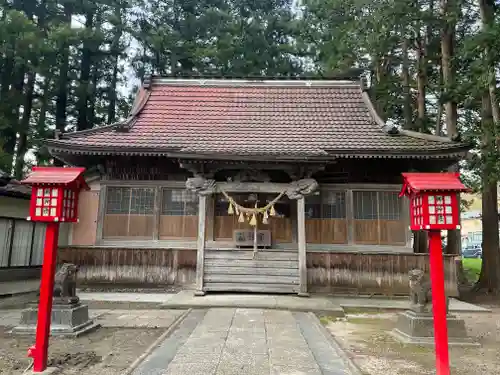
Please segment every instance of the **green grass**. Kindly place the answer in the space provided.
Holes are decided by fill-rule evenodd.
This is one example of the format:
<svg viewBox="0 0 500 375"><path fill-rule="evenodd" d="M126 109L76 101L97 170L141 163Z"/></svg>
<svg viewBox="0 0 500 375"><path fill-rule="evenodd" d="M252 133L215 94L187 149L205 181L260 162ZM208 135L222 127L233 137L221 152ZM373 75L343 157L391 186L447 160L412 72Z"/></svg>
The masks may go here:
<svg viewBox="0 0 500 375"><path fill-rule="evenodd" d="M462 265L467 278L470 282L474 283L478 280L481 269L482 259L478 258L463 258L462 261Z"/></svg>

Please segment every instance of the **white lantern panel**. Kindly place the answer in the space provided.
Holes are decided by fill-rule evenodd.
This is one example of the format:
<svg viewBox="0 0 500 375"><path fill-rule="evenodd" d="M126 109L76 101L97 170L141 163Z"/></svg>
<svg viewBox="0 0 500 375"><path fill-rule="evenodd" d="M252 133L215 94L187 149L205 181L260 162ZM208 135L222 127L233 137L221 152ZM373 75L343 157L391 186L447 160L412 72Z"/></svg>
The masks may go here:
<svg viewBox="0 0 500 375"><path fill-rule="evenodd" d="M434 214L435 212L435 206L429 206L429 212L430 214Z"/></svg>
<svg viewBox="0 0 500 375"><path fill-rule="evenodd" d="M71 213L70 217L72 217L73 219L74 215L74 211L75 210L71 209Z"/></svg>
<svg viewBox="0 0 500 375"><path fill-rule="evenodd" d="M434 204L435 202L435 197L431 195L432 196L428 196L428 203L430 204Z"/></svg>
<svg viewBox="0 0 500 375"><path fill-rule="evenodd" d="M446 223L448 224L452 224L453 222L453 217L451 215L447 215L446 218Z"/></svg>
<svg viewBox="0 0 500 375"><path fill-rule="evenodd" d="M56 198L52 198L51 203L52 206L57 206L57 199Z"/></svg>
<svg viewBox="0 0 500 375"><path fill-rule="evenodd" d="M444 198L445 204L451 204L451 196L445 196Z"/></svg>
<svg viewBox="0 0 500 375"><path fill-rule="evenodd" d="M436 206L436 212L440 214L444 213L444 207L442 206Z"/></svg>
<svg viewBox="0 0 500 375"><path fill-rule="evenodd" d="M39 207L38 206L35 210L35 212L36 216L40 216L41 214L41 208Z"/></svg>
<svg viewBox="0 0 500 375"><path fill-rule="evenodd" d="M37 206L42 206L42 201L43 203L42 198L37 198L36 203Z"/></svg>
<svg viewBox="0 0 500 375"><path fill-rule="evenodd" d="M58 190L59 189L56 188L52 189L52 195L53 197L57 197L58 195Z"/></svg>
<svg viewBox="0 0 500 375"><path fill-rule="evenodd" d="M44 195L45 197L49 197L51 194L51 189L49 188L45 188L44 191Z"/></svg>
<svg viewBox="0 0 500 375"><path fill-rule="evenodd" d="M50 198L44 198L43 201L43 205L46 206L50 206L50 202L51 202Z"/></svg>
<svg viewBox="0 0 500 375"><path fill-rule="evenodd" d="M443 200L443 196L436 196L436 204L443 204L444 198Z"/></svg>
<svg viewBox="0 0 500 375"><path fill-rule="evenodd" d="M432 216L430 216L429 220L430 224L436 224L436 218L433 214Z"/></svg>
<svg viewBox="0 0 500 375"><path fill-rule="evenodd" d="M42 216L49 216L49 212L50 212L48 207L43 207L42 214Z"/></svg>
<svg viewBox="0 0 500 375"><path fill-rule="evenodd" d="M37 196L39 197L43 196L43 189L39 188L37 190Z"/></svg>
<svg viewBox="0 0 500 375"><path fill-rule="evenodd" d="M438 215L437 223L440 224L445 224L445 219L444 215Z"/></svg>
<svg viewBox="0 0 500 375"><path fill-rule="evenodd" d="M52 216L56 216L56 208L54 207L53 206L50 210L50 215Z"/></svg>
<svg viewBox="0 0 500 375"><path fill-rule="evenodd" d="M445 209L447 214L451 214L452 212L452 207L450 206L446 206Z"/></svg>

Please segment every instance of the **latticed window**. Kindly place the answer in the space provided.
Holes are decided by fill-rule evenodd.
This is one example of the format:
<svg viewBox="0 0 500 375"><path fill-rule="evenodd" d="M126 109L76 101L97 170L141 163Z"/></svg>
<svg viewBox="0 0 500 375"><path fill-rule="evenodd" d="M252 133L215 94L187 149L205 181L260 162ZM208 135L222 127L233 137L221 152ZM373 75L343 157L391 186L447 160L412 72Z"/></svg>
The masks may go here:
<svg viewBox="0 0 500 375"><path fill-rule="evenodd" d="M155 188L150 188L108 187L106 197L106 207L103 228L103 238L119 238L124 237L151 238L153 234L154 216Z"/></svg>
<svg viewBox="0 0 500 375"><path fill-rule="evenodd" d="M177 216L192 215L197 215L198 211L198 199L197 195L193 192L188 190L176 189L163 189L162 210L161 215Z"/></svg>
<svg viewBox="0 0 500 375"><path fill-rule="evenodd" d="M399 198L397 192L379 191L353 191L353 198L354 236L354 242L363 244L388 245L399 244L403 245L406 241L405 223L402 219L402 214L403 200Z"/></svg>
<svg viewBox="0 0 500 375"><path fill-rule="evenodd" d="M346 215L345 192L333 191L323 191L318 195L314 195L306 197L306 205L305 209L306 213L306 218L329 219L345 219Z"/></svg>
<svg viewBox="0 0 500 375"><path fill-rule="evenodd" d="M126 214L149 215L153 214L155 194L155 190L152 188L133 188L109 187L107 193L106 214Z"/></svg>

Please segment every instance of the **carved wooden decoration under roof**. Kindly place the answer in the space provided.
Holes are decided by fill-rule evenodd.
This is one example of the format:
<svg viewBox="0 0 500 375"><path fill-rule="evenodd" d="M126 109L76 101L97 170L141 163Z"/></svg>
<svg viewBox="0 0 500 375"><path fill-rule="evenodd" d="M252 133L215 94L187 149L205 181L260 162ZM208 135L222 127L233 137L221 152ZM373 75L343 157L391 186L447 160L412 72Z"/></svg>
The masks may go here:
<svg viewBox="0 0 500 375"><path fill-rule="evenodd" d="M228 182L270 182L271 178L269 174L264 171L251 168L237 171L233 176L229 176L227 179Z"/></svg>

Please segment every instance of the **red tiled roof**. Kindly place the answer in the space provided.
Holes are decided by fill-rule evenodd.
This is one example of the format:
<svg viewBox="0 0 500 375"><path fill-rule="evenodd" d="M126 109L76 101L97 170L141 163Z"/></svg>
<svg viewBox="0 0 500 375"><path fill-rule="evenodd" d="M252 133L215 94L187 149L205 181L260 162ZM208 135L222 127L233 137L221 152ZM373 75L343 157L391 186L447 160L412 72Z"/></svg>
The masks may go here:
<svg viewBox="0 0 500 375"><path fill-rule="evenodd" d="M402 194L405 194L410 191L416 192L425 191L450 191L465 192L470 190L460 181L460 174L453 172L444 172L442 173L402 173L404 180L404 184Z"/></svg>
<svg viewBox="0 0 500 375"><path fill-rule="evenodd" d="M464 152L464 145L448 141L444 138L422 139L400 134L391 136L373 115L359 82L349 81L285 81L181 80L156 78L149 87L141 89L127 124L129 129L121 132L116 124L87 131L65 134L61 139L45 141L51 150L78 153L99 153L110 154L136 152L145 154L152 153L166 154L170 153L237 156L316 157L327 157L349 154L355 157L365 154L391 154L398 155L412 153L422 154Z"/></svg>
<svg viewBox="0 0 500 375"><path fill-rule="evenodd" d="M88 188L82 176L86 168L72 167L63 168L59 167L33 167L32 171L25 179L20 182L23 184L35 184L46 183L63 185L67 185L72 183L78 180L83 184L83 188Z"/></svg>

